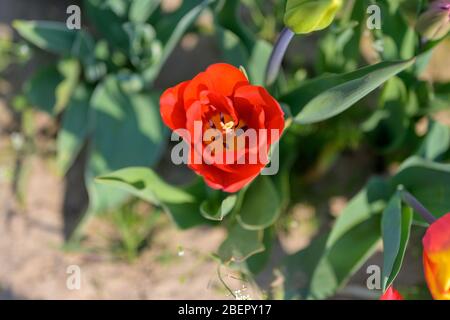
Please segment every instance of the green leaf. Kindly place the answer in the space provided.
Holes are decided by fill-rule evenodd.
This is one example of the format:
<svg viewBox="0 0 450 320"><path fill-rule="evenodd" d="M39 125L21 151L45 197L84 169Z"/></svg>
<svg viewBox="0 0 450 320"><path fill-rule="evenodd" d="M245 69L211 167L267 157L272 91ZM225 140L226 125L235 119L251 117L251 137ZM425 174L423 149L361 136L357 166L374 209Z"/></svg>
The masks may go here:
<svg viewBox="0 0 450 320"><path fill-rule="evenodd" d="M247 49L248 52L251 52L253 47L254 47L255 37L246 27L242 22L239 13L241 3L237 0L230 0L226 1L222 1L218 2L218 5L215 10L217 13L217 19L220 25L226 29L229 30L239 37Z"/></svg>
<svg viewBox="0 0 450 320"><path fill-rule="evenodd" d="M435 121L430 120L430 128L420 149L418 152L418 155L426 159L431 160L436 160L446 152L450 149L450 128L447 126Z"/></svg>
<svg viewBox="0 0 450 320"><path fill-rule="evenodd" d="M42 69L35 73L31 79L26 82L24 89L26 95L32 105L49 114L54 115L54 108L56 104L56 91L58 86L64 79L58 70L57 66L54 65L49 67Z"/></svg>
<svg viewBox="0 0 450 320"><path fill-rule="evenodd" d="M408 92L406 87L402 80L397 77L392 77L386 84L382 91L379 101L380 106L366 122L362 126L363 131L367 133L368 137L375 146L385 152L390 152L402 147L404 141L407 135L409 127L409 119L406 114L405 107L408 103Z"/></svg>
<svg viewBox="0 0 450 320"><path fill-rule="evenodd" d="M127 92L123 91L117 78L113 76L109 76L101 83L97 87L92 96L91 105L94 111L94 126L92 152L88 165L88 182L98 176L130 166L149 166L155 164L159 159L165 145L165 133L159 113L158 102L158 97L154 95ZM109 195L110 188L96 185L92 185L90 190L95 193L98 204L92 203L96 212L106 210L123 201L123 197ZM101 188L103 191L94 191L95 188Z"/></svg>
<svg viewBox="0 0 450 320"><path fill-rule="evenodd" d="M236 262L241 262L245 260L251 256L257 253L263 252L265 248L262 242L263 238L263 230L254 231L243 229L239 224L235 224L229 231L228 237L226 239L221 245L218 250L218 254L222 261L227 262L231 261Z"/></svg>
<svg viewBox="0 0 450 320"><path fill-rule="evenodd" d="M255 179L245 192L237 217L238 222L244 229L253 230L259 230L264 229L273 224L280 214L280 207L281 205L279 196L271 179L267 176L262 176L262 175Z"/></svg>
<svg viewBox="0 0 450 320"><path fill-rule="evenodd" d="M380 178L372 178L364 189L361 190L349 203L337 220L330 235L327 244L331 245L350 230L368 219L375 214L382 212L390 195L389 184Z"/></svg>
<svg viewBox="0 0 450 320"><path fill-rule="evenodd" d="M81 70L80 66L77 60L71 59L63 60L58 64L58 69L60 73L63 77L63 81L58 85L55 92L56 98L54 109L54 112L57 114L64 110L71 98L74 91L78 84Z"/></svg>
<svg viewBox="0 0 450 320"><path fill-rule="evenodd" d="M296 115L294 119L297 123L304 124L314 123L325 120L335 116L343 112L360 100L369 94L386 81L409 67L414 63L415 59L397 62L382 62L378 64L366 67L353 72L341 75L326 76L322 78L308 82L281 98L281 101L288 104Z"/></svg>
<svg viewBox="0 0 450 320"><path fill-rule="evenodd" d="M158 160L164 145L165 131L160 118L157 96L152 94L131 93L123 91L118 80L111 75L103 81L96 89L92 97L91 104L96 114L96 122L94 136L95 147L104 155L109 167L114 170L133 165L152 165Z"/></svg>
<svg viewBox="0 0 450 320"><path fill-rule="evenodd" d="M60 174L65 175L68 170L72 165L82 148L88 135L90 120L90 107L89 103L91 92L84 86L80 85L76 89L62 117L61 129L59 130L57 138L57 163Z"/></svg>
<svg viewBox="0 0 450 320"><path fill-rule="evenodd" d="M409 239L413 216L412 210L408 207L402 207L401 198L397 191L391 199L383 213L382 222L382 230L384 253L382 282L383 286L383 293L393 283L399 272L405 255L406 249Z"/></svg>
<svg viewBox="0 0 450 320"><path fill-rule="evenodd" d="M449 211L450 187L450 164L442 164L414 156L406 160L400 167L397 174L391 180L391 189L395 190L397 186L402 185L412 194L436 217L440 217ZM422 217L416 216L419 221L423 221Z"/></svg>
<svg viewBox="0 0 450 320"><path fill-rule="evenodd" d="M272 45L267 42L263 40L258 40L255 44L248 63L247 69L249 73L251 83L254 85L258 85L263 86L265 78L265 67L268 63L273 49Z"/></svg>
<svg viewBox="0 0 450 320"><path fill-rule="evenodd" d="M246 66L248 59L248 55L247 51L245 47L242 43L239 37L232 32L228 30L224 29L217 25L216 30L216 36L218 40L219 45L222 56L225 62L235 66Z"/></svg>
<svg viewBox="0 0 450 320"><path fill-rule="evenodd" d="M127 51L128 49L128 37L122 26L126 21L125 17L121 16L121 12L124 11L124 8L119 8L115 9L111 1L97 0L85 0L83 3L90 21L92 22L94 26L111 45L117 49Z"/></svg>
<svg viewBox="0 0 450 320"><path fill-rule="evenodd" d="M201 203L200 207L200 211L203 217L209 220L216 221L222 221L224 217L228 215L232 210L235 206L237 201L237 195L230 195L223 199L211 198L206 200Z"/></svg>
<svg viewBox="0 0 450 320"><path fill-rule="evenodd" d="M170 36L166 39L160 39L163 43L163 50L161 55L158 61L154 63L151 67L147 68L143 73L143 77L147 83L151 84L155 80L162 68L165 63L183 35L184 35L187 30L195 21L206 7L216 0L204 0L199 4L189 10L181 19L176 16L177 20L175 20L176 24L174 25L170 25ZM166 32L161 31L156 28L158 36ZM164 20L166 21L172 22L168 18ZM193 4L186 3L186 5L191 5ZM180 11L184 11L183 7Z"/></svg>
<svg viewBox="0 0 450 320"><path fill-rule="evenodd" d="M268 264L272 255L272 249L275 242L274 240L276 235L274 226L264 230L263 240L262 242L264 246L264 251L251 256L245 261L249 272L254 275L258 274L263 271Z"/></svg>
<svg viewBox="0 0 450 320"><path fill-rule="evenodd" d="M131 3L130 7L128 15L129 15L129 20L134 22L138 22L142 23L147 21L154 11L157 9L160 4L160 0L135 0Z"/></svg>
<svg viewBox="0 0 450 320"><path fill-rule="evenodd" d="M72 59L63 59L58 64L39 70L25 85L25 93L32 104L43 111L53 115L60 113L68 104L77 85L79 80L80 71L80 67L77 61Z"/></svg>
<svg viewBox="0 0 450 320"><path fill-rule="evenodd" d="M389 196L389 186L385 181L374 177L363 190L354 197L338 218L332 230L328 236L324 235L313 240L309 247L287 258L285 262L287 274L286 298L298 297L316 299L322 299L333 296L366 261L373 253L381 237L380 226L380 214Z"/></svg>
<svg viewBox="0 0 450 320"><path fill-rule="evenodd" d="M117 188L151 203L162 206L179 228L186 229L201 224L206 223L199 211L200 200L203 196L202 192L198 191L203 187L196 185L184 188L175 187L165 182L152 170L148 168L138 167L131 167L95 178L97 182L111 188Z"/></svg>
<svg viewBox="0 0 450 320"><path fill-rule="evenodd" d="M325 253L321 258L312 276L309 291L308 298L317 299L323 299L334 295L338 289L342 287L355 272L360 269L367 260L375 252L377 244L380 240L380 215L371 216L371 217L350 230L344 235L335 241L332 245L328 245Z"/></svg>
<svg viewBox="0 0 450 320"><path fill-rule="evenodd" d="M91 36L82 30L70 30L64 23L48 21L28 21L16 20L13 24L14 27L23 38L35 45L41 49L57 54L68 55L86 60L92 57L94 49L94 42Z"/></svg>
<svg viewBox="0 0 450 320"><path fill-rule="evenodd" d="M195 202L195 197L179 188L171 186L160 178L152 169L143 167L129 167L96 178L97 182L112 186L119 187L140 198L154 204L167 203L178 203Z"/></svg>

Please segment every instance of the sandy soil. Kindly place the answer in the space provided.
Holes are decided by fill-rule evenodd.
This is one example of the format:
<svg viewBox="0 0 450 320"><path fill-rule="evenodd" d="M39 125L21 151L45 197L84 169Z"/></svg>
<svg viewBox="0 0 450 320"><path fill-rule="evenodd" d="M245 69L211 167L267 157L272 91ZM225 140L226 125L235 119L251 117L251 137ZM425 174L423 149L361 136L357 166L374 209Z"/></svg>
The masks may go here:
<svg viewBox="0 0 450 320"><path fill-rule="evenodd" d="M2 137L1 142L0 173L2 173L0 183L0 299L204 299L231 298L219 284L216 274L217 264L206 256L214 251L223 239L223 230L205 228L182 232L176 230L168 224L154 235L150 247L144 250L137 260L130 263L113 257L108 252L82 253L64 252L61 248L63 244L63 224L61 210L64 186L61 180L52 173L51 167L43 158L33 157L28 160L29 178L24 189L26 196L23 204L18 204L11 193L10 169L14 159L5 155L9 147L8 139ZM69 290L66 285L68 277L67 270L72 264L81 267L81 290ZM87 227L88 236L98 237L101 232L102 221L94 218ZM183 254L180 253L179 247L183 247Z"/></svg>

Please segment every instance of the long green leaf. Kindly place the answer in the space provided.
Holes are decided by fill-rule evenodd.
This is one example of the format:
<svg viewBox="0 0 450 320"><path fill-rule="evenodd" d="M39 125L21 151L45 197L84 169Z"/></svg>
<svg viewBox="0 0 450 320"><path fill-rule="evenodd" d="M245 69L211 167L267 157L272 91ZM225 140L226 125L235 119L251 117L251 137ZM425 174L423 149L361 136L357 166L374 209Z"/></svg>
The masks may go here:
<svg viewBox="0 0 450 320"><path fill-rule="evenodd" d="M383 269L382 282L383 288L383 292L393 283L399 272L405 255L407 244L409 239L413 216L411 209L407 207L402 207L401 198L399 194L395 193L383 213L382 222L382 231L384 252Z"/></svg>
<svg viewBox="0 0 450 320"><path fill-rule="evenodd" d="M322 78L308 82L281 98L281 101L290 105L294 115L294 120L301 124L306 124L313 123L325 120L335 116L343 112L373 91L382 84L397 74L411 66L415 62L415 58L410 60L397 62L382 62L378 64L363 68L347 74L342 75L326 76Z"/></svg>

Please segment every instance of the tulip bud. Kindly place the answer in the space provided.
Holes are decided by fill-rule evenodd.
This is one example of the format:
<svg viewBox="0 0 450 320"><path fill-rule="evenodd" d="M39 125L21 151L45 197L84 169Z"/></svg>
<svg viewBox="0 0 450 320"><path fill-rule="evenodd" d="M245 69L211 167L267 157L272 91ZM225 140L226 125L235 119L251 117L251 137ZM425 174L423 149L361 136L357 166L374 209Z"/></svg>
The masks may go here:
<svg viewBox="0 0 450 320"><path fill-rule="evenodd" d="M380 297L380 300L404 300L404 299L400 293L391 286L390 286L386 292Z"/></svg>
<svg viewBox="0 0 450 320"><path fill-rule="evenodd" d="M340 8L342 4L342 0L288 0L287 2L286 11L284 19L285 25L297 34L305 34L324 29L332 23L336 13Z"/></svg>
<svg viewBox="0 0 450 320"><path fill-rule="evenodd" d="M435 300L450 300L450 212L436 221L429 227L423 240L423 258L425 277L429 288L432 295Z"/></svg>
<svg viewBox="0 0 450 320"><path fill-rule="evenodd" d="M439 0L431 4L430 8L421 15L418 20L416 26L416 30L425 38L429 40L437 40L447 35L450 30L450 0Z"/></svg>

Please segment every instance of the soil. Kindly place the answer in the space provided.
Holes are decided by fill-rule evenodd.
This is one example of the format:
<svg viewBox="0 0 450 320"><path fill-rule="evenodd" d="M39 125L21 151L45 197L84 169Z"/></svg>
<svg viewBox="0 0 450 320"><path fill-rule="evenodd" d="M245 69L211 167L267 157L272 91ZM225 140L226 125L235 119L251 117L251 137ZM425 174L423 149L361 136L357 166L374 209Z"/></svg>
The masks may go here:
<svg viewBox="0 0 450 320"><path fill-rule="evenodd" d="M106 252L94 253L70 253L62 250L64 236L61 209L64 189L62 180L54 175L45 160L33 156L29 161L29 177L25 191L27 196L22 206L16 202L11 193L11 185L6 179L2 179L0 185L0 295L0 299L180 299L227 298L226 293L220 291L216 279L216 263L203 257L214 251L223 238L223 230L206 228L183 232L177 231L168 224L154 236L150 247L142 252L138 259L130 263L116 259ZM81 267L81 290L69 290L65 284L68 278L67 269L71 264ZM87 229L88 236L98 237L102 230L97 227L101 222L93 218ZM11 164L11 159L1 161L1 172L5 172L6 165ZM179 255L179 247L184 248L184 256Z"/></svg>

